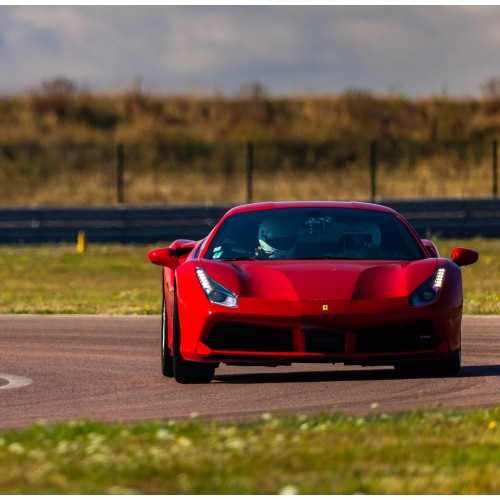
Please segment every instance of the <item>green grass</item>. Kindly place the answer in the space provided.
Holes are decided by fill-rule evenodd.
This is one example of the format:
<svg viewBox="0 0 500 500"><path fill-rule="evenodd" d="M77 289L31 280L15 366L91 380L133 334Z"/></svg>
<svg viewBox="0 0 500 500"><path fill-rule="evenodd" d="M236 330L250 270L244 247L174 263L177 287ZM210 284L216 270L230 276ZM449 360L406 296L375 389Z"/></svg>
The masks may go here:
<svg viewBox="0 0 500 500"><path fill-rule="evenodd" d="M284 492L303 494L492 494L500 492L499 458L500 434L500 407L493 409L434 413L415 412L399 415L343 416L338 414L332 415L275 417L265 416L251 423L243 424L199 421L146 423L132 425L71 422L51 427L40 423L22 431L0 433L0 494L125 494L275 494Z"/></svg>
<svg viewBox="0 0 500 500"><path fill-rule="evenodd" d="M151 265L147 259L147 252L157 245L105 245L89 243L85 254L78 254L75 245L67 244L31 246L0 246L0 313L31 313L50 314L54 313L107 314L160 314L161 272L159 267ZM465 299L464 310L465 314L500 314L500 240L473 239L456 241L435 240L443 256L450 257L453 246L467 246L478 250L480 254L479 262L463 269Z"/></svg>
<svg viewBox="0 0 500 500"><path fill-rule="evenodd" d="M149 263L146 252L153 247L126 245L105 245L89 244L86 253L79 254L75 245L5 246L0 247L0 313L30 313L51 314L55 313L68 314L74 313L87 314L158 314L161 310L161 269Z"/></svg>

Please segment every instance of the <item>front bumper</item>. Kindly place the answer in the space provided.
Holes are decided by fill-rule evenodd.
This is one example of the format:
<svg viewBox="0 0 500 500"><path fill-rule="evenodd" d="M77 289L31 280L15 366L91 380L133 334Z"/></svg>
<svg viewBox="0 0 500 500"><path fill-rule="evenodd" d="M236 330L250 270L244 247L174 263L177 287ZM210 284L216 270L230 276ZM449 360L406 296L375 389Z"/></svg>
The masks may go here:
<svg viewBox="0 0 500 500"><path fill-rule="evenodd" d="M289 364L293 362L342 362L346 364L369 365L385 365L403 361L415 361L429 359L445 359L460 349L461 307L452 307L444 297L431 305L419 307L410 307L406 298L386 299L378 301L325 301L317 300L297 302L241 299L238 309L233 310L213 305L206 315L199 315L198 324L191 322L189 333L183 330L182 356L187 360L244 364Z"/></svg>

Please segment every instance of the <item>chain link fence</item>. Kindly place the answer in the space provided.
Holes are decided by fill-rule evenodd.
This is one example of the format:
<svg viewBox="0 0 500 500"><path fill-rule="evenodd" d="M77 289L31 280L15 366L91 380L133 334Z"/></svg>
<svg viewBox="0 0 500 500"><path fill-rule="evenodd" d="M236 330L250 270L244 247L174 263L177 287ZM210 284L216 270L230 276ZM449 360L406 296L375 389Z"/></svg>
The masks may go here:
<svg viewBox="0 0 500 500"><path fill-rule="evenodd" d="M370 200L497 197L497 141L413 142L391 141L365 142L262 142L228 143L196 142L144 144L120 143L60 144L0 144L0 204L4 206L151 204L236 204L251 201L276 200Z"/></svg>

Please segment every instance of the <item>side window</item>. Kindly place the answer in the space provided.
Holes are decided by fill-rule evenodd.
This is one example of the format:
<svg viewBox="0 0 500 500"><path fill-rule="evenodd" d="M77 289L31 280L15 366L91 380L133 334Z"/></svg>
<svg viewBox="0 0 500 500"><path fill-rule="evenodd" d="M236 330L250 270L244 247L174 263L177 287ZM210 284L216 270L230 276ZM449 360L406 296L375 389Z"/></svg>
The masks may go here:
<svg viewBox="0 0 500 500"><path fill-rule="evenodd" d="M241 214L228 218L222 225L207 251L206 257L213 260L226 259L249 258L253 256L258 245L258 236L257 238L258 222L257 218L261 214Z"/></svg>

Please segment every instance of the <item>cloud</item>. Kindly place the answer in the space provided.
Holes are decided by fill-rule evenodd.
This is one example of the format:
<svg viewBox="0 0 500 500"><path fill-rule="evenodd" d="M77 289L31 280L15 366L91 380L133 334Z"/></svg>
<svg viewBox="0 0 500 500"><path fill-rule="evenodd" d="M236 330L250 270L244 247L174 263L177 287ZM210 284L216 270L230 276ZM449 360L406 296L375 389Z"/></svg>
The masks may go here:
<svg viewBox="0 0 500 500"><path fill-rule="evenodd" d="M139 77L147 87L160 92L182 92L193 90L210 93L214 91L233 92L252 81L260 81L267 89L276 94L298 92L340 93L350 88L359 88L377 93L395 90L414 96L441 92L445 87L449 93L460 95L477 94L481 83L500 72L497 65L500 42L500 7L444 6L111 6L0 6L0 92L19 92L38 87L42 81L63 75L94 90L129 88Z"/></svg>

